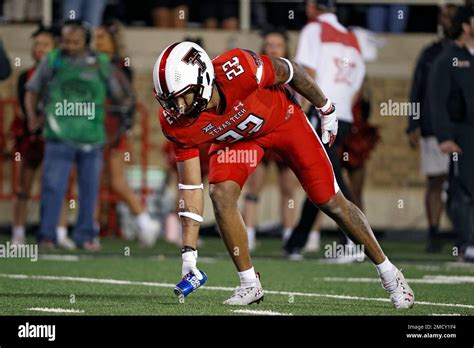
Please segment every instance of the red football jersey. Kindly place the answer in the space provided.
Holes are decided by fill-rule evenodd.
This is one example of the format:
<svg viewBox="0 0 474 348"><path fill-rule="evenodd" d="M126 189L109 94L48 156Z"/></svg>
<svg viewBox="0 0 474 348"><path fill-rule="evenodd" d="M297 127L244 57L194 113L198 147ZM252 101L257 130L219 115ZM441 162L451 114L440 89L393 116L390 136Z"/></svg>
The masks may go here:
<svg viewBox="0 0 474 348"><path fill-rule="evenodd" d="M267 134L285 122L294 112L294 108L301 108L289 91L282 85L274 86L275 75L271 60L265 56L241 49L231 49L213 59L213 63L215 74L215 82L220 90L224 105L222 113L202 112L195 123L190 126L184 127L174 124L172 119L167 117L166 112L161 111L159 117L163 133L173 143L177 162L199 156L198 145L206 143L225 144L257 138Z"/></svg>

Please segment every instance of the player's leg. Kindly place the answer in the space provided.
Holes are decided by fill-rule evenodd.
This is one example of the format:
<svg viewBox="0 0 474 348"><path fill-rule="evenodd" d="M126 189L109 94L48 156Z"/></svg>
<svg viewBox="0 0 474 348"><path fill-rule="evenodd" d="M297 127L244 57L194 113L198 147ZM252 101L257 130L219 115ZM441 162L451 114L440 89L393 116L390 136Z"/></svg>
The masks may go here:
<svg viewBox="0 0 474 348"><path fill-rule="evenodd" d="M321 224L323 216L322 214L318 214L311 228L311 232L310 233L304 249L307 252L315 252L320 250L321 242Z"/></svg>
<svg viewBox="0 0 474 348"><path fill-rule="evenodd" d="M383 286L389 294L392 302L396 308L410 308L414 303L414 294L405 279L402 273L391 263L382 250L372 231L367 219L357 206L345 198L340 191L328 201L319 205L320 209L333 219L344 232L353 240L364 247L364 252L372 261L376 267L382 282Z"/></svg>
<svg viewBox="0 0 474 348"><path fill-rule="evenodd" d="M211 198L219 231L227 249L237 269L240 280L240 285L233 294L224 304L235 305L246 305L260 301L263 297L263 290L253 267L248 246L247 236L244 222L237 205L241 190L245 182L263 156L263 149L254 143L244 142L222 146L214 146L210 152L210 169L209 178Z"/></svg>
<svg viewBox="0 0 474 348"><path fill-rule="evenodd" d="M250 269L252 265L248 248L248 241L244 222L237 205L237 202L241 192L240 186L237 182L230 180L216 183L210 185L210 194L213 205L216 221L221 235L227 249L235 265L239 272Z"/></svg>
<svg viewBox="0 0 474 348"><path fill-rule="evenodd" d="M13 205L12 244L25 244L25 228L27 217L27 207L36 173L43 160L44 150L44 143L42 139L36 138L33 139L28 136L29 132L25 130L25 122L16 123L15 121L12 125L12 132L17 135L17 131L21 131L22 136L15 136L15 153L20 155L19 168L19 186L16 190L16 196Z"/></svg>
<svg viewBox="0 0 474 348"><path fill-rule="evenodd" d="M102 164L102 149L97 148L87 151L80 149L76 149L76 160L77 174L78 192L79 210L77 218L77 222L73 231L73 237L77 246L86 250L95 252L101 249L100 245L96 239L98 236L98 231L95 225L94 215L96 206L98 202L100 175Z"/></svg>
<svg viewBox="0 0 474 348"><path fill-rule="evenodd" d="M25 244L25 229L27 210L27 206L36 170L36 169L31 167L27 165L23 162L20 162L20 183L13 206L13 211L12 244Z"/></svg>
<svg viewBox="0 0 474 348"><path fill-rule="evenodd" d="M256 168L253 172L249 177L246 183L246 187L245 200L243 210L243 217L245 222L249 245L249 248L251 251L255 249L256 245L256 231L258 207L259 196L264 183L267 165L262 163L256 167Z"/></svg>
<svg viewBox="0 0 474 348"><path fill-rule="evenodd" d="M343 231L351 238L362 245L366 254L375 264L383 285L389 293L393 304L398 308L412 307L414 300L413 293L402 275L395 266L390 263L376 239L364 214L341 193L330 162L322 145L314 130L307 120L303 115L296 114L286 126L282 128L275 140L275 146L279 148L283 155L287 159L311 200L323 211L334 220Z"/></svg>
<svg viewBox="0 0 474 348"><path fill-rule="evenodd" d="M319 208L335 221L341 229L353 239L357 243L364 246L365 253L372 260L374 264L380 264L385 261L386 257L374 235L365 215L360 210L357 206L344 197L344 196L340 190L326 202L318 204Z"/></svg>
<svg viewBox="0 0 474 348"><path fill-rule="evenodd" d="M348 174L350 185L351 193L352 191L353 203L357 206L364 212L362 193L363 194L365 179L366 172L365 167L365 163L359 167L348 170Z"/></svg>
<svg viewBox="0 0 474 348"><path fill-rule="evenodd" d="M119 199L125 202L136 219L136 222L139 228L138 238L143 245L148 246L152 246L155 242L158 236L160 229L160 225L158 221L151 218L151 217L142 204L139 199L131 189L128 184L124 174L125 170L124 151L119 148L112 148L109 152L108 161L106 162L108 174L110 178L110 185L113 192L117 195Z"/></svg>
<svg viewBox="0 0 474 348"><path fill-rule="evenodd" d="M299 260L303 258L301 251L307 242L308 236L315 221L319 213L319 209L311 200L306 197L303 206L300 217L298 223L293 230L293 232L287 241L284 246L284 251L288 258L292 260Z"/></svg>
<svg viewBox="0 0 474 348"><path fill-rule="evenodd" d="M449 155L445 154L440 151L437 139L433 136L429 136L420 138L420 157L421 171L427 178L425 197L425 209L428 225L428 239L427 252L438 252L442 249L442 244L438 237L440 219L443 210L442 193L443 184L447 180L450 160Z"/></svg>
<svg viewBox="0 0 474 348"><path fill-rule="evenodd" d="M39 235L38 238L43 246L49 248L53 246L57 238L56 232L57 226L61 212L61 208L63 203L67 188L68 180L72 165L74 161L75 151L72 146L61 142L47 141L45 147L45 152L41 185L41 214Z"/></svg>
<svg viewBox="0 0 474 348"><path fill-rule="evenodd" d="M301 259L301 251L307 243L313 222L315 221L319 212L317 207L308 207L311 203L308 199L305 203L305 207L302 211L302 214L299 225L294 229L292 234L285 246L286 253L294 258L299 255ZM350 133L352 128L352 124L347 122L340 121L339 124L338 134L334 143L330 148L326 147L325 149L331 163L334 174L340 189L346 198L352 200L352 195L342 175L342 166L339 153L344 141ZM342 236L347 244L353 244L345 235Z"/></svg>
<svg viewBox="0 0 474 348"><path fill-rule="evenodd" d="M144 208L139 199L130 188L125 178L124 173L125 169L124 152L116 149L111 149L109 155L107 163L107 171L110 177L110 185L113 192L117 195L119 199L125 202L134 216L138 216L140 214L145 212Z"/></svg>
<svg viewBox="0 0 474 348"><path fill-rule="evenodd" d="M294 201L295 197L295 190L297 183L295 176L291 169L285 164L281 161L276 161L279 171L279 184L281 197L280 204L281 224L282 222L283 232L282 239L284 243L287 241L291 234L294 225L295 217Z"/></svg>
<svg viewBox="0 0 474 348"><path fill-rule="evenodd" d="M437 252L441 251L442 245L438 239L439 225L444 204L443 205L442 196L443 184L447 179L447 175L438 175L434 176L427 176L427 186L425 196L425 206L429 227L427 252Z"/></svg>
<svg viewBox="0 0 474 348"><path fill-rule="evenodd" d="M296 114L293 119L288 125L285 134L287 139L298 139L294 140L279 141L283 146L282 151L287 151L285 156L302 184L310 200L336 221L343 231L365 246L365 250L370 259L377 265L385 260L385 256L374 236L366 218L358 208L347 200L341 191L340 187L333 170L333 166L323 146L311 125L304 116ZM298 138L286 136L292 132L298 133ZM305 232L309 232L312 222L307 224Z"/></svg>
<svg viewBox="0 0 474 348"><path fill-rule="evenodd" d="M68 238L67 223L67 212L69 207L69 203L67 199L66 199L62 206L60 215L58 223L56 230L57 246L63 248L67 250L71 250L75 249L75 244L72 239Z"/></svg>

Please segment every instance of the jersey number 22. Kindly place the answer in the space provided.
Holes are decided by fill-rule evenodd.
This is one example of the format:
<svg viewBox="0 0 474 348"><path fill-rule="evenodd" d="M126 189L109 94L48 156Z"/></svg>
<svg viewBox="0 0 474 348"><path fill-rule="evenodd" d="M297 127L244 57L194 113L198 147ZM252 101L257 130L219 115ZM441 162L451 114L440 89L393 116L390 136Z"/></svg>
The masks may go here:
<svg viewBox="0 0 474 348"><path fill-rule="evenodd" d="M238 58L237 57L233 57L232 59L226 62L222 65L222 68L225 73L228 80L232 80L235 77L243 73L244 71L243 67L241 66Z"/></svg>

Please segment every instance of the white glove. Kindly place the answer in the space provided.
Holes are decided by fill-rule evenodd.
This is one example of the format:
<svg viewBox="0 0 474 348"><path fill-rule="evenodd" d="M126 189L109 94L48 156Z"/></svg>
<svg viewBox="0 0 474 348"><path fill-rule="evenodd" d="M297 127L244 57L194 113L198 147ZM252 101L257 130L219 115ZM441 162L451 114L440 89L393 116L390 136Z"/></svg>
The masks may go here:
<svg viewBox="0 0 474 348"><path fill-rule="evenodd" d="M197 268L196 266L198 254L197 250L193 251L188 251L184 253L182 253L182 277L189 273L195 274L198 279L202 281L203 277L201 273Z"/></svg>
<svg viewBox="0 0 474 348"><path fill-rule="evenodd" d="M325 105L320 108L316 108L320 115L321 122L322 136L322 142L325 144L329 143L329 147L331 147L336 139L338 127L338 121L335 106L331 103L329 99L328 99Z"/></svg>

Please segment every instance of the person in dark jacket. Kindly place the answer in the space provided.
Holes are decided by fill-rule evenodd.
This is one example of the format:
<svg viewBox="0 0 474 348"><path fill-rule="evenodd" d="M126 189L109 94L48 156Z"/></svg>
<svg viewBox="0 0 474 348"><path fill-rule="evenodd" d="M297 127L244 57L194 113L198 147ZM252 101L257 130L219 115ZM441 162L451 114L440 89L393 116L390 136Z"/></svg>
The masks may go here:
<svg viewBox="0 0 474 348"><path fill-rule="evenodd" d="M410 97L411 103L419 103L421 113L416 117L409 117L409 122L407 130L410 145L414 150L420 146L421 168L422 173L427 177L425 200L425 209L429 227L428 232L428 239L427 252L440 252L442 245L438 236L440 219L443 209L442 194L443 188L443 184L447 179L449 168L449 156L441 152L432 128L431 119L432 115L429 109L429 104L427 101L427 82L429 73L433 62L436 58L451 41L449 37L448 32L457 8L455 5L444 5L439 8L438 24L443 28L443 37L423 49L417 62L412 82Z"/></svg>
<svg viewBox="0 0 474 348"><path fill-rule="evenodd" d="M450 155L450 165L448 199L448 213L459 238L457 245L460 257L466 261L474 261L474 9L470 7L460 7L457 12L451 29L455 42L448 45L433 63L428 83L429 101L432 112L432 122L434 132L438 140L441 151Z"/></svg>

